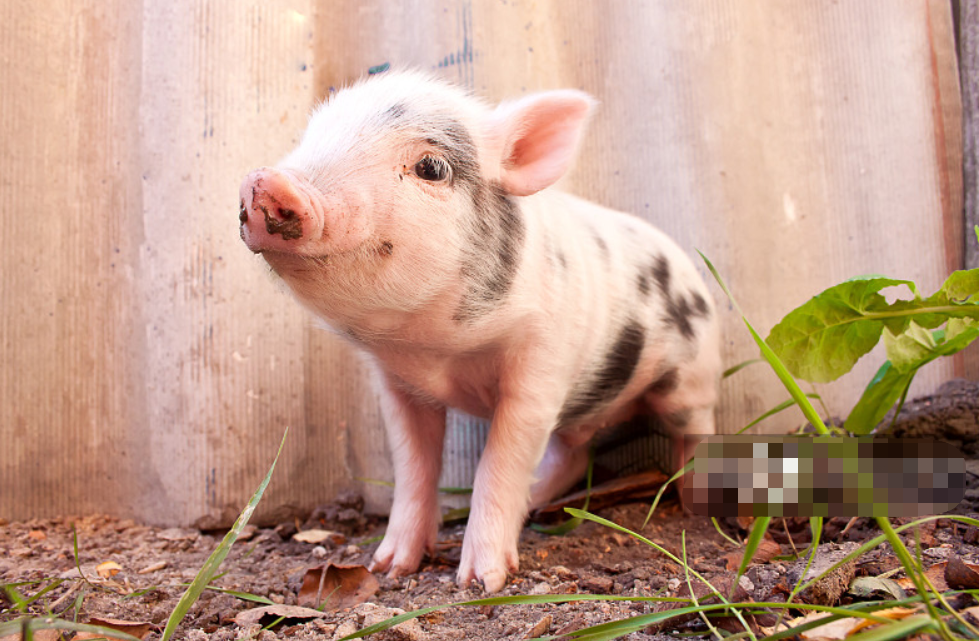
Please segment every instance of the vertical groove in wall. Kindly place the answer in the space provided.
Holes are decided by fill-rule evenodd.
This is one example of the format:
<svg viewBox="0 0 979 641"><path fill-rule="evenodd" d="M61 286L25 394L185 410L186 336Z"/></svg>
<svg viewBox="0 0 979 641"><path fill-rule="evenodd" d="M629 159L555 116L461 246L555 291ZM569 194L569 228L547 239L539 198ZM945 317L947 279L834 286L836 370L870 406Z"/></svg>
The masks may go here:
<svg viewBox="0 0 979 641"><path fill-rule="evenodd" d="M0 513L13 516L39 516L92 511L127 512L126 496L117 481L133 473L126 456L128 427L141 416L139 402L128 383L139 367L130 356L130 328L138 322L139 308L128 304L133 297L132 262L136 239L129 234L140 185L120 168L134 165L137 123L132 117L138 103L138 71L130 63L140 37L132 27L139 3L111 3L97 7L77 7L68 3L52 3L39 10L5 4L4 24L11 30L0 45L0 57L11 62L0 72L4 84L0 188L6 207L0 219L0 291L4 300L0 360L0 431L8 448L0 459Z"/></svg>
<svg viewBox="0 0 979 641"><path fill-rule="evenodd" d="M377 477L389 471L375 400L351 351L314 327L258 258L243 250L236 231L237 185L248 169L274 163L296 143L313 101L383 62L432 70L494 100L558 86L580 87L601 100L568 188L662 225L690 251L695 247L712 256L761 330L826 285L868 271L910 278L932 291L956 259L939 212L954 212L955 173L938 174L956 143L936 148L936 132L955 132L944 87L951 63L938 44L948 40L936 26L930 43L918 0L902 0L772 7L757 0L627 3L612 9L587 2L426 3L200 0L109 2L97 7L57 0L38 9L14 2L0 3L6 37L0 43L0 141L0 190L6 206L0 220L0 488L0 515L14 517L114 509L160 523L228 524L260 479L287 424L293 431L265 504L301 505L328 499L349 474ZM733 430L785 397L759 367L725 383L721 424ZM880 359L875 354L850 380L821 390L833 410L842 415ZM736 316L722 302L727 364L756 355ZM917 386L925 392L950 373L938 363ZM975 2L964 6L974 25ZM974 67L975 38L966 60Z"/></svg>

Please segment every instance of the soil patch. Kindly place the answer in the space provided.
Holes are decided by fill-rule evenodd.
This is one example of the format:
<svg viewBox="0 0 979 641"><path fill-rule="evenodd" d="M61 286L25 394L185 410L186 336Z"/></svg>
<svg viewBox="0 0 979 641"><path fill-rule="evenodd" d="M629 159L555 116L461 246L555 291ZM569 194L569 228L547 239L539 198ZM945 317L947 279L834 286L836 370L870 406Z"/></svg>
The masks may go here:
<svg viewBox="0 0 979 641"><path fill-rule="evenodd" d="M102 516L0 523L0 584L13 584L18 594L30 597L59 578L64 580L28 607L38 617L52 612L68 620L118 619L151 624L146 639L157 639L178 599L224 534L187 529L162 529ZM415 575L396 580L378 576L379 590L365 603L304 618L302 611L281 609L282 622L270 631L261 627L276 616L239 617L262 605L227 592L205 591L184 620L175 638L197 640L270 639L335 639L403 611L486 597L477 586L457 587L454 578L465 527L454 525L442 529L437 552ZM585 594L627 596L688 596L685 569L655 549L623 533L592 523L585 523L564 536L546 535L525 527L520 544L520 569L499 596ZM384 521L364 515L357 496L346 495L314 512L305 523L263 528L251 527L230 553L215 584L223 589L260 596L280 606L297 606L306 571L319 566L368 564ZM581 601L559 604L472 606L438 610L371 639L464 639L475 641L557 636L583 627L658 611L669 605L627 601ZM634 530L678 557L687 556L689 566L719 586L731 587L742 549L722 537L707 518L685 514L671 498L662 505L643 529L649 502L612 505L598 510L598 515ZM979 509L979 384L954 380L930 396L911 401L888 433L897 436L938 438L959 447L967 459L966 498L950 513L975 516ZM783 602L800 570L799 563L779 558L808 544L809 526L807 519L776 520L760 556L739 584L739 599ZM979 563L979 530L941 518L918 532L926 564ZM878 546L809 597L840 605L861 598L850 591L853 578L878 575L900 566L889 549ZM871 519L828 519L819 557L841 554L879 533ZM705 629L696 618L628 634L632 641L675 638L677 633ZM730 519L721 524L730 536L743 538L751 527L749 521ZM19 617L10 594L0 594L0 622ZM314 542L295 541L294 534L315 529L334 532ZM73 526L77 532L78 562L87 581L80 579L73 548ZM762 614L753 624L771 625Z"/></svg>

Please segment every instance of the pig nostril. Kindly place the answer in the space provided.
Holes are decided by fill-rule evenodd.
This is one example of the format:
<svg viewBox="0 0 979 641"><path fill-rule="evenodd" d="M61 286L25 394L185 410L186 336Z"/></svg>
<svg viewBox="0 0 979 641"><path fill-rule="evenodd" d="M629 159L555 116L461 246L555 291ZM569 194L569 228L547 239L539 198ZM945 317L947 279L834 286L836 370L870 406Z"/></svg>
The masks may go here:
<svg viewBox="0 0 979 641"><path fill-rule="evenodd" d="M248 218L248 214L243 201L241 201L240 205L239 218L239 222L243 223L247 222Z"/></svg>

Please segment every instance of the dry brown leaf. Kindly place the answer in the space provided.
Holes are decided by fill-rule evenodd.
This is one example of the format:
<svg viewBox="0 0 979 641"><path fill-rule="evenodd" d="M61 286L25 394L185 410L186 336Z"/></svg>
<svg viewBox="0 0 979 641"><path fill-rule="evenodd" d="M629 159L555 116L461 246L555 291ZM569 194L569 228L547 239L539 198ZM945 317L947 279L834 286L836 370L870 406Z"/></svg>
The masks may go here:
<svg viewBox="0 0 979 641"><path fill-rule="evenodd" d="M945 576L947 562L942 562L940 563L934 564L925 570L924 574L930 581L935 588L940 592L946 592L949 588Z"/></svg>
<svg viewBox="0 0 979 641"><path fill-rule="evenodd" d="M295 621L307 621L325 617L326 613L313 609L299 606L281 605L273 605L255 608L240 612L235 618L235 624L243 628L254 624L267 625L280 618Z"/></svg>
<svg viewBox="0 0 979 641"><path fill-rule="evenodd" d="M752 559L752 563L764 564L769 562L773 558L781 553L781 548L777 542L767 539L762 540ZM730 571L735 571L740 567L743 557L743 550L739 550L730 553L724 556L726 563L726 569Z"/></svg>
<svg viewBox="0 0 979 641"><path fill-rule="evenodd" d="M318 544L328 541L336 545L342 545L346 542L346 538L343 534L338 532L320 529L310 529L298 532L291 538L296 541L312 544Z"/></svg>
<svg viewBox="0 0 979 641"><path fill-rule="evenodd" d="M944 577L950 589L979 589L979 566L964 563L959 557L953 557L948 560L945 569Z"/></svg>
<svg viewBox="0 0 979 641"><path fill-rule="evenodd" d="M897 621L904 619L919 613L918 609L897 607L873 611L874 615ZM868 619L863 619L851 630L850 635L863 629L882 624Z"/></svg>
<svg viewBox="0 0 979 641"><path fill-rule="evenodd" d="M949 588L945 578L947 562L943 561L932 565L927 568L924 573L938 592L946 592ZM903 577L894 580L902 589L916 593L917 589L913 580L908 577Z"/></svg>
<svg viewBox="0 0 979 641"><path fill-rule="evenodd" d="M138 622L105 618L93 618L88 619L87 624L115 630L142 639L148 635L153 625L147 622ZM109 641L123 641L122 638L95 632L80 631L76 633L72 640L105 639Z"/></svg>
<svg viewBox="0 0 979 641"><path fill-rule="evenodd" d="M154 572L160 570L165 569L168 565L168 561L160 561L145 567L137 571L137 574L146 574Z"/></svg>
<svg viewBox="0 0 979 641"><path fill-rule="evenodd" d="M317 608L324 604L326 609L333 611L355 606L368 600L379 588L379 582L364 565L335 565L331 563L307 571L298 595L298 601L300 605Z"/></svg>
<svg viewBox="0 0 979 641"><path fill-rule="evenodd" d="M117 563L113 561L108 561L99 564L95 567L97 572L102 579L109 579L122 571L123 568Z"/></svg>
<svg viewBox="0 0 979 641"><path fill-rule="evenodd" d="M526 633L523 638L526 639L532 639L540 637L546 634L551 628L553 621L552 615L547 614L531 627Z"/></svg>
<svg viewBox="0 0 979 641"><path fill-rule="evenodd" d="M800 633L799 638L811 641L818 639L838 640L845 639L853 628L860 620L856 618L845 618L830 622ZM815 620L822 619L828 615L824 612L810 612L809 614L784 622L777 628L760 628L765 635L769 635L797 627Z"/></svg>

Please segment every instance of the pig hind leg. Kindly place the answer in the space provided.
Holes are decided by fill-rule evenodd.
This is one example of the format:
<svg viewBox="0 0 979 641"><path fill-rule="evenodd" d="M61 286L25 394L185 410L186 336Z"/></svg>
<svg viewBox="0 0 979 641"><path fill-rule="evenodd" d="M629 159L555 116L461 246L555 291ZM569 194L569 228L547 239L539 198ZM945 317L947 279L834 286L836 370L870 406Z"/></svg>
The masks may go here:
<svg viewBox="0 0 979 641"><path fill-rule="evenodd" d="M593 431L589 430L585 433L579 432L566 434L559 432L552 433L549 439L546 451L535 472L535 482L531 489L530 509L542 507L574 486L583 476L587 467L589 441Z"/></svg>

